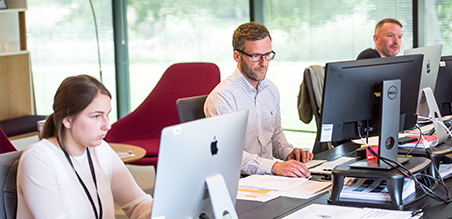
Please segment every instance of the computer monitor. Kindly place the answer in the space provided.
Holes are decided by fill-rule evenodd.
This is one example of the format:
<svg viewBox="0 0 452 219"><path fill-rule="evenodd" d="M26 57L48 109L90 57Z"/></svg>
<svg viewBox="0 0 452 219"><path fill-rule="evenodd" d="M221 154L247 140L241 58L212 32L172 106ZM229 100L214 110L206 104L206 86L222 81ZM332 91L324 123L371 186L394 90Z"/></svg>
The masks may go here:
<svg viewBox="0 0 452 219"><path fill-rule="evenodd" d="M423 89L429 87L431 88L432 92L434 92L439 68L439 64L441 57L442 50L443 44L437 44L439 45L434 45L416 48L411 49L407 49L404 53L405 55L422 54L424 55L424 59L422 68L421 83L420 81L418 105L417 112L420 117L429 117L429 108L425 97L423 97L422 92Z"/></svg>
<svg viewBox="0 0 452 219"><path fill-rule="evenodd" d="M438 105L440 112L442 116L452 115L452 56L445 56L441 58L440 64L434 95L436 97L436 101Z"/></svg>
<svg viewBox="0 0 452 219"><path fill-rule="evenodd" d="M398 158L398 132L415 126L417 119L416 112L423 55L415 55L411 56L404 56L329 63L326 64L325 79L323 95L321 118L321 142L338 141L351 138L378 136L378 159L358 161L348 166L355 168L390 169L394 166L386 162L381 158L384 158L401 163L407 162L410 158Z"/></svg>
<svg viewBox="0 0 452 219"><path fill-rule="evenodd" d="M392 57L327 63L325 69L325 77L321 116L321 142L335 142L352 138L359 138L361 133L362 136L375 136L379 135L381 130L379 126L381 120L380 109L381 105L380 102L381 82L386 80L401 79L400 115L398 126L399 131L410 129L414 127L417 121L416 111L423 58L423 55L409 55ZM358 131L358 126L360 129L360 133Z"/></svg>
<svg viewBox="0 0 452 219"><path fill-rule="evenodd" d="M238 189L238 182L240 175L241 163L248 117L248 109L218 116L206 118L164 128L162 132L158 160L151 218L200 218L201 213L210 218L221 218L230 214L230 218L238 218L235 209L236 196Z"/></svg>

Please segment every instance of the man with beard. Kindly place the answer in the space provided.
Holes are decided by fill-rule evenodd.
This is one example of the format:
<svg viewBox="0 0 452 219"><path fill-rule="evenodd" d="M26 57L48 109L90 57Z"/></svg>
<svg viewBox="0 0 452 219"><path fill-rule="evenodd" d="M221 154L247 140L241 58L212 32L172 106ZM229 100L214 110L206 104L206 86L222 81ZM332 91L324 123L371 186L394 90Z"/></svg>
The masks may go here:
<svg viewBox="0 0 452 219"><path fill-rule="evenodd" d="M372 48L367 49L360 53L357 59L377 58L384 57L389 57L396 56L399 52L402 41L402 24L398 20L390 18L381 20L376 26L375 29L375 33L373 37L375 44L375 49L370 49Z"/></svg>
<svg viewBox="0 0 452 219"><path fill-rule="evenodd" d="M281 126L280 98L278 89L274 83L265 78L269 62L276 56L271 47L271 36L266 27L255 22L251 22L240 25L233 34L233 58L237 63L237 67L234 73L220 83L209 95L204 106L204 111L207 117L214 116L245 109L249 110L248 122L241 168L243 174L271 174L294 177L310 177L310 172L303 163L313 159L313 153L297 148L287 142ZM272 158L283 160L283 162L278 162Z"/></svg>

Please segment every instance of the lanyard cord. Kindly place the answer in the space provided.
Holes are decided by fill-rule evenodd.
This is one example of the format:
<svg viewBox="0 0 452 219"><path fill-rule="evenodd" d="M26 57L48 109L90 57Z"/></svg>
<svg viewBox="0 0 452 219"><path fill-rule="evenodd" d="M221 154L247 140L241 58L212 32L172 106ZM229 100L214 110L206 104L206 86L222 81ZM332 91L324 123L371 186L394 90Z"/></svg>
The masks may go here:
<svg viewBox="0 0 452 219"><path fill-rule="evenodd" d="M102 219L102 215L103 213L102 208L102 204L98 193L97 182L94 168L90 153L88 149L88 147L86 150L92 177L95 185L99 208L100 213L98 214L93 199L90 194L88 189L76 170L72 162L68 153L64 148L61 143L58 137L57 136L58 145L59 143L60 147L64 153L68 161L75 173L87 196L90 202L94 212L96 219Z"/></svg>

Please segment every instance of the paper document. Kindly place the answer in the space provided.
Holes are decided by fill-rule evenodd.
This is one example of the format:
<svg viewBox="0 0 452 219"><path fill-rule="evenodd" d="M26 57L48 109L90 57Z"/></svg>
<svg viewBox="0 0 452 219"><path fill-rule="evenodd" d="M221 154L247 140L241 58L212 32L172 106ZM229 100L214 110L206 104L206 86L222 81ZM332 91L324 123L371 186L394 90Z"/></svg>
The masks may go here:
<svg viewBox="0 0 452 219"><path fill-rule="evenodd" d="M401 211L380 209L348 207L342 206L330 205L312 204L291 214L282 219L322 219L326 218L331 219L378 219L382 218L389 219L416 219L421 218L422 214L417 215L413 217L411 215L412 211Z"/></svg>
<svg viewBox="0 0 452 219"><path fill-rule="evenodd" d="M429 124L423 125L420 127L422 133L427 133L433 130L434 129L434 125L431 121L427 121L429 122ZM417 129L413 129L409 131L405 131L405 133L413 135L419 135L419 130ZM448 115L450 116L443 116L442 119L445 123L445 121L450 121L452 118L452 116Z"/></svg>
<svg viewBox="0 0 452 219"><path fill-rule="evenodd" d="M363 142L363 140L359 138L360 139L352 139L352 142L356 144L362 145L363 144L367 141L368 145L378 145L379 143L378 144L379 138L379 136L373 136L368 138L366 138L368 139L364 138L365 141Z"/></svg>
<svg viewBox="0 0 452 219"><path fill-rule="evenodd" d="M281 196L293 198L304 199L308 199L317 195L328 191L328 190L331 186L331 182L327 182L311 181L310 179L310 181L303 185L299 187L290 190L282 194L281 195Z"/></svg>
<svg viewBox="0 0 452 219"><path fill-rule="evenodd" d="M326 162L318 166L311 169L310 170L311 173L324 174L330 175L333 169L337 166L352 160L356 159L357 158L349 157L342 157L338 159L333 161Z"/></svg>
<svg viewBox="0 0 452 219"><path fill-rule="evenodd" d="M345 177L344 182L344 186L340 194L340 200L353 200L372 201L391 202L391 198L386 184L386 180L374 179L361 178ZM404 199L415 192L415 185L413 180L409 178L405 178L402 191L402 199Z"/></svg>
<svg viewBox="0 0 452 219"><path fill-rule="evenodd" d="M296 178L279 176L269 175L253 175L246 177L239 180L239 188L259 188L268 190L281 191L287 191L294 188L298 187L308 182L308 179L304 178Z"/></svg>
<svg viewBox="0 0 452 219"><path fill-rule="evenodd" d="M279 176L265 175L253 175L239 180L239 186L237 195L237 199L246 200L265 202L283 195L284 194L290 194L286 196L296 198L308 198L321 193L323 189L328 187L328 184L318 184L317 182L313 183L305 178L296 178ZM310 186L303 187L308 184Z"/></svg>
<svg viewBox="0 0 452 219"><path fill-rule="evenodd" d="M265 202L271 200L280 196L281 192L277 191L267 190L263 189L243 188L238 188L237 199L244 200L249 200L254 201Z"/></svg>
<svg viewBox="0 0 452 219"><path fill-rule="evenodd" d="M451 175L452 177L452 164L440 164L439 169L438 168L440 176L444 179L449 178Z"/></svg>
<svg viewBox="0 0 452 219"><path fill-rule="evenodd" d="M308 169L312 168L321 164L327 162L327 160L311 160L309 161L305 163L304 163Z"/></svg>

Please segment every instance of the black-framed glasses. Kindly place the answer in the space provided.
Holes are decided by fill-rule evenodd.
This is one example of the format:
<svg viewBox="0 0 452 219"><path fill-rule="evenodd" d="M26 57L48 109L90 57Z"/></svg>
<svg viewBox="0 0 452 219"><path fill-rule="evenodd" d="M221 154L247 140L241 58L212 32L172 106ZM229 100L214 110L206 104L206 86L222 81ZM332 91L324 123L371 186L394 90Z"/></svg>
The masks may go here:
<svg viewBox="0 0 452 219"><path fill-rule="evenodd" d="M250 57L250 60L254 62L258 62L262 60L262 57L266 57L264 58L268 61L273 60L276 54L273 50L271 52L264 54L248 54L241 50L235 50L242 53Z"/></svg>

